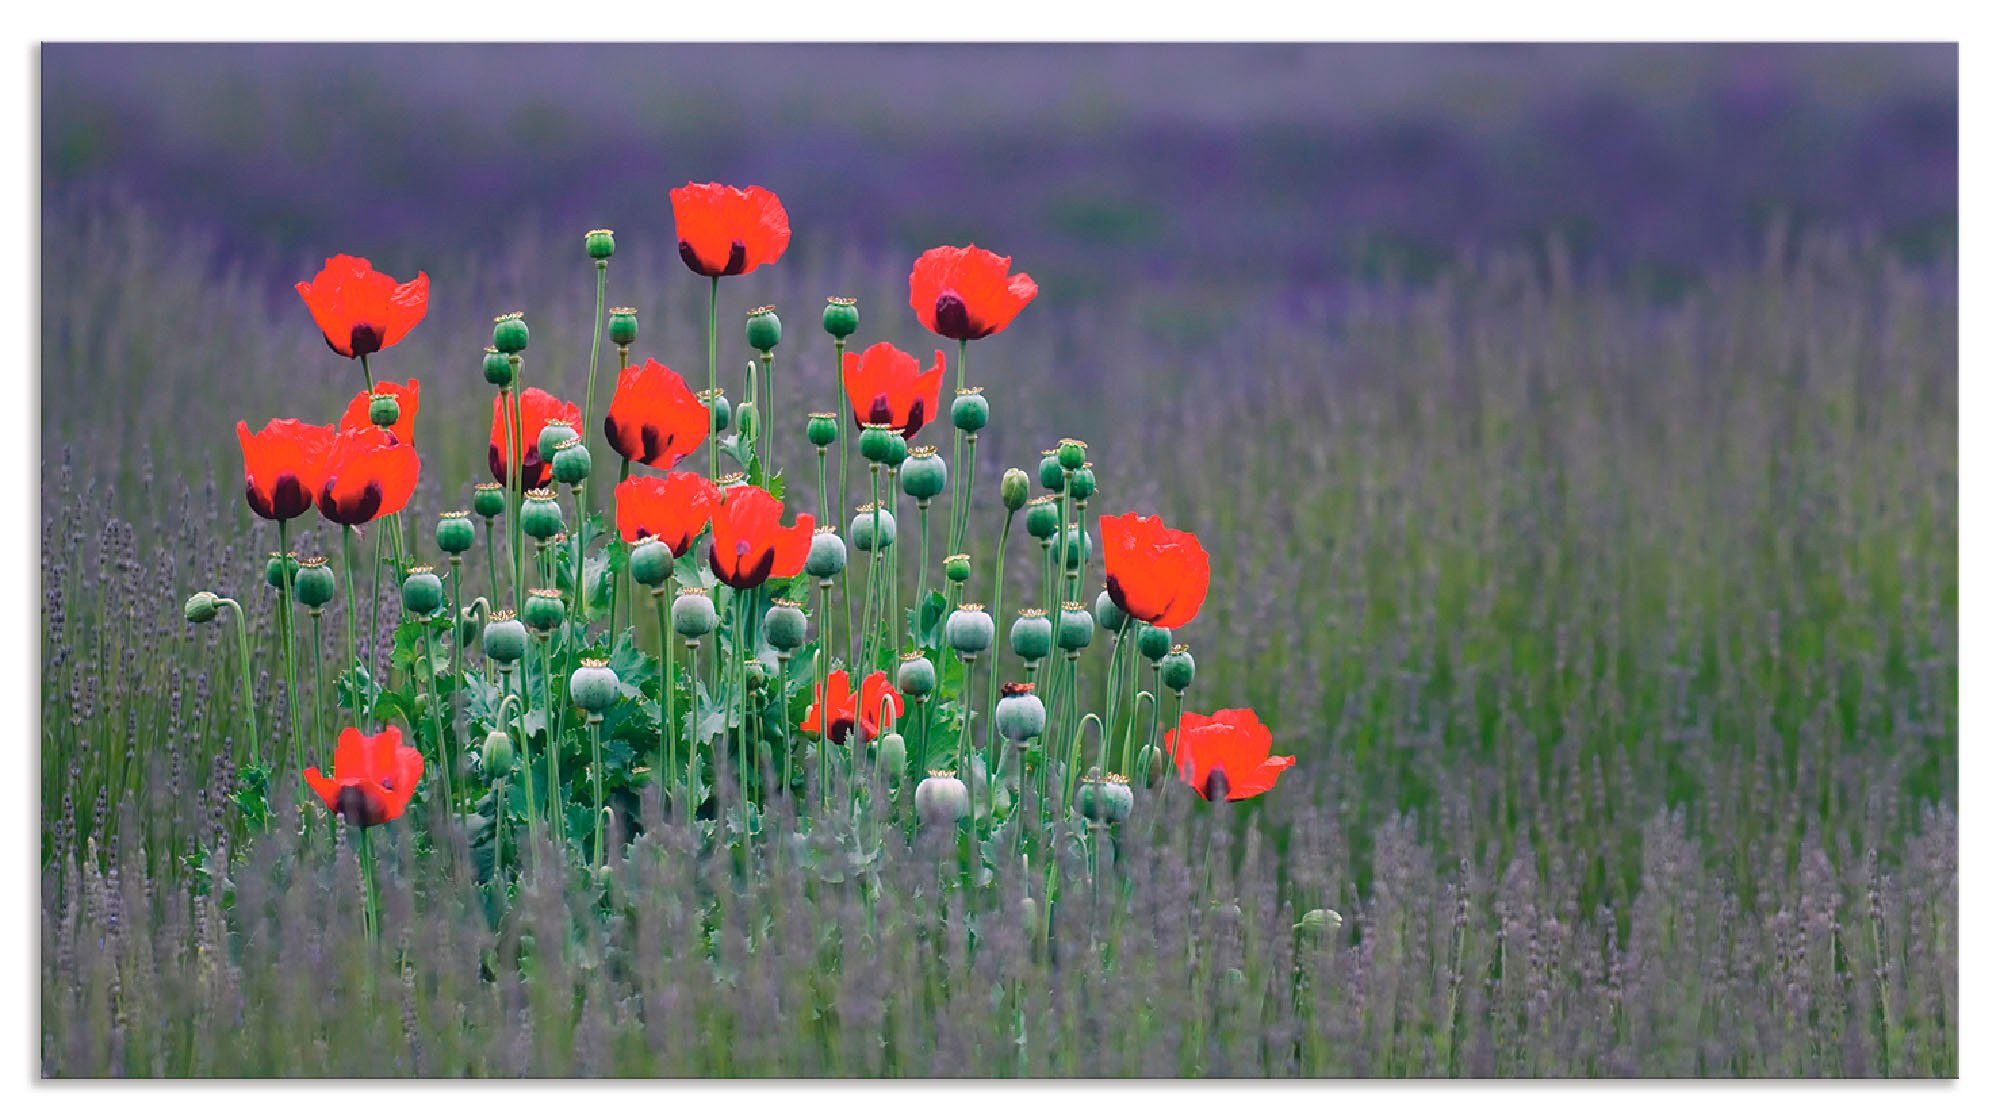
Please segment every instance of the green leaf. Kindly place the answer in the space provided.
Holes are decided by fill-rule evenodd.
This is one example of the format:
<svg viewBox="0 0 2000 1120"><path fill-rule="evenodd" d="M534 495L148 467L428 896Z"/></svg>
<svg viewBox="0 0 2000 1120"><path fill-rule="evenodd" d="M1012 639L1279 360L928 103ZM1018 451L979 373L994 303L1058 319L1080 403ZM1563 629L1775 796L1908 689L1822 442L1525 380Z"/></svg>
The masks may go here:
<svg viewBox="0 0 2000 1120"><path fill-rule="evenodd" d="M947 601L944 595L937 591L930 591L927 596L908 610L908 636L918 647L928 650L934 650L940 647L942 623L947 614Z"/></svg>

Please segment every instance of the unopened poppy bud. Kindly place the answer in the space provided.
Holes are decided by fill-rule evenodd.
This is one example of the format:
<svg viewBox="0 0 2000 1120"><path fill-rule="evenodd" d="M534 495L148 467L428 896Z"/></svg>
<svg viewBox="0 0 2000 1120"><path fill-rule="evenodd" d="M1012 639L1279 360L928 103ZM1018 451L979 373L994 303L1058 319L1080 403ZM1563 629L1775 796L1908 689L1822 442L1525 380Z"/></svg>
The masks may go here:
<svg viewBox="0 0 2000 1120"><path fill-rule="evenodd" d="M969 814L969 795L966 785L950 771L935 770L919 784L914 796L915 804L920 817L926 824L949 824Z"/></svg>
<svg viewBox="0 0 2000 1120"><path fill-rule="evenodd" d="M737 406L735 416L735 430L741 440L753 444L756 440L760 429L758 411L754 403L745 402Z"/></svg>
<svg viewBox="0 0 2000 1120"><path fill-rule="evenodd" d="M891 455L890 446L901 435L884 424L867 424L863 429L860 439L860 449L865 460L874 463L886 463Z"/></svg>
<svg viewBox="0 0 2000 1120"><path fill-rule="evenodd" d="M650 587L658 587L666 582L673 573L675 561L671 548L663 541L650 537L643 540L634 547L630 555L629 566L632 577L641 584Z"/></svg>
<svg viewBox="0 0 2000 1120"><path fill-rule="evenodd" d="M766 639L773 648L783 653L788 653L801 647L805 643L807 632L807 618L800 604L789 600L780 599L775 601L766 613L763 624Z"/></svg>
<svg viewBox="0 0 2000 1120"><path fill-rule="evenodd" d="M1344 923L1342 916L1334 910L1323 908L1316 908L1306 912L1294 927L1301 932L1313 936L1326 936L1337 932Z"/></svg>
<svg viewBox="0 0 2000 1120"><path fill-rule="evenodd" d="M876 750L876 757L878 768L890 776L892 781L900 782L904 775L907 765L907 746L903 736L892 731L884 733L879 739Z"/></svg>
<svg viewBox="0 0 2000 1120"><path fill-rule="evenodd" d="M1019 743L1036 738L1043 734L1046 726L1046 709L1042 700L1035 694L1033 684L1023 682L1002 685L1002 695L994 712L994 726L1007 741Z"/></svg>
<svg viewBox="0 0 2000 1120"><path fill-rule="evenodd" d="M823 527L814 533L805 564L805 571L817 579L829 579L843 572L847 559L846 544L831 527Z"/></svg>
<svg viewBox="0 0 2000 1120"><path fill-rule="evenodd" d="M1070 571L1078 571L1088 564L1092 551L1092 540L1088 532L1080 526L1071 528L1065 537L1066 547L1063 551L1063 559L1066 569Z"/></svg>
<svg viewBox="0 0 2000 1120"><path fill-rule="evenodd" d="M1172 631L1149 624L1141 624L1138 635L1138 648L1142 656L1155 663L1160 662L1172 649Z"/></svg>
<svg viewBox="0 0 2000 1120"><path fill-rule="evenodd" d="M1027 503L1029 492L1029 479L1026 472L1018 468L1009 468L1003 473L1000 486L1000 492L1003 505L1010 512L1018 511Z"/></svg>
<svg viewBox="0 0 2000 1120"><path fill-rule="evenodd" d="M371 396L368 413L370 423L379 427L392 427L401 417L400 403L394 394L382 393Z"/></svg>
<svg viewBox="0 0 2000 1120"><path fill-rule="evenodd" d="M1077 471L1085 466L1087 446L1083 441L1065 438L1059 441L1056 454L1060 466L1067 471Z"/></svg>
<svg viewBox="0 0 2000 1120"><path fill-rule="evenodd" d="M615 244L613 231L609 229L593 229L586 233L584 242L587 255L594 260L602 261L614 256Z"/></svg>
<svg viewBox="0 0 2000 1120"><path fill-rule="evenodd" d="M212 593L207 591L199 591L187 599L184 605L184 617L189 623L204 624L214 620L220 611L220 599Z"/></svg>
<svg viewBox="0 0 2000 1120"><path fill-rule="evenodd" d="M564 528L564 515L552 492L544 489L529 491L521 507L521 528L528 536L544 542L562 532Z"/></svg>
<svg viewBox="0 0 2000 1120"><path fill-rule="evenodd" d="M494 613L486 625L482 635L482 650L487 658L506 665L520 660L524 656L527 646L527 632L523 623L515 618L512 611L504 610Z"/></svg>
<svg viewBox="0 0 2000 1120"><path fill-rule="evenodd" d="M946 617L943 633L946 643L961 655L974 656L990 648L994 637L995 626L992 617L980 603L965 603Z"/></svg>
<svg viewBox="0 0 2000 1120"><path fill-rule="evenodd" d="M1133 795L1129 785L1121 775L1101 775L1094 770L1082 780L1078 790L1076 802L1079 813L1086 819L1105 824L1115 823L1129 816L1133 806Z"/></svg>
<svg viewBox="0 0 2000 1120"><path fill-rule="evenodd" d="M927 502L945 491L947 483L947 468L934 447L920 447L911 450L909 459L902 464L899 474L900 482L904 493L922 503Z"/></svg>
<svg viewBox="0 0 2000 1120"><path fill-rule="evenodd" d="M865 552L877 551L878 543L882 547L893 546L896 538L896 523L892 512L872 504L859 506L849 528L849 537L855 548Z"/></svg>
<svg viewBox="0 0 2000 1120"><path fill-rule="evenodd" d="M569 679L570 699L575 705L594 716L612 706L618 698L620 680L604 660L583 659Z"/></svg>
<svg viewBox="0 0 2000 1120"><path fill-rule="evenodd" d="M638 328L636 309L628 307L612 308L608 315L608 336L612 344L623 347L630 347L636 340Z"/></svg>
<svg viewBox="0 0 2000 1120"><path fill-rule="evenodd" d="M1051 495L1043 495L1026 505L1026 527L1030 535L1038 540L1047 541L1054 537L1061 527L1062 514Z"/></svg>
<svg viewBox="0 0 2000 1120"><path fill-rule="evenodd" d="M467 510L453 510L441 514L435 533L436 544L441 551L451 555L458 555L470 550L474 546L475 532Z"/></svg>
<svg viewBox="0 0 2000 1120"><path fill-rule="evenodd" d="M1089 647L1094 631L1094 619L1090 612L1080 603L1065 603L1062 609L1056 627L1055 639L1057 646L1068 652L1074 653Z"/></svg>
<svg viewBox="0 0 2000 1120"><path fill-rule="evenodd" d="M717 613L714 605L705 592L698 588L684 589L676 598L671 609L671 620L674 631L684 639L698 639L713 631L717 622Z"/></svg>
<svg viewBox="0 0 2000 1120"><path fill-rule="evenodd" d="M1130 616L1114 602L1107 591L1101 591L1092 604L1092 614L1098 626L1108 632L1116 633L1124 630L1131 620Z"/></svg>
<svg viewBox="0 0 2000 1120"><path fill-rule="evenodd" d="M578 438L578 433L569 423L559 420L553 420L544 425L537 438L537 451L544 462L552 462L558 449L566 443Z"/></svg>
<svg viewBox="0 0 2000 1120"><path fill-rule="evenodd" d="M946 557L943 563L944 574L949 581L956 584L963 584L969 580L972 570L971 557L966 554L957 554Z"/></svg>
<svg viewBox="0 0 2000 1120"><path fill-rule="evenodd" d="M1186 646L1176 646L1160 662L1162 684L1176 693L1184 692L1191 685L1195 675L1195 662Z"/></svg>
<svg viewBox="0 0 2000 1120"><path fill-rule="evenodd" d="M547 634L557 629L562 623L566 613L561 592L553 589L531 589L523 605L521 617L524 622L539 633Z"/></svg>
<svg viewBox="0 0 2000 1120"><path fill-rule="evenodd" d="M324 557L311 555L303 560L294 578L293 593L298 602L311 610L320 610L336 596L336 580Z"/></svg>
<svg viewBox="0 0 2000 1120"><path fill-rule="evenodd" d="M1055 492L1064 491L1066 484L1063 468L1056 452L1052 450L1044 453L1038 467L1038 480L1044 489Z"/></svg>
<svg viewBox="0 0 2000 1120"><path fill-rule="evenodd" d="M858 329L859 321L857 302L854 298L829 297L822 315L822 329L835 339L844 339L852 335Z"/></svg>
<svg viewBox="0 0 2000 1120"><path fill-rule="evenodd" d="M495 317L492 340L493 347L502 354L515 354L525 350L529 342L529 329L521 312L514 312Z"/></svg>
<svg viewBox="0 0 2000 1120"><path fill-rule="evenodd" d="M405 610L413 614L424 616L432 615L442 608L444 600L444 585L439 576L430 567L418 567L410 570L404 580L401 590L401 599Z"/></svg>
<svg viewBox="0 0 2000 1120"><path fill-rule="evenodd" d="M815 412L808 415L806 427L806 434L809 441L813 446L823 448L833 444L839 439L839 423L835 414L828 412Z"/></svg>
<svg viewBox="0 0 2000 1120"><path fill-rule="evenodd" d="M774 307L764 306L750 311L746 318L746 340L751 349L763 354L768 354L776 349L782 337L782 325Z"/></svg>
<svg viewBox="0 0 2000 1120"><path fill-rule="evenodd" d="M898 665L895 680L897 689L904 694L920 700L936 690L937 676L934 664L922 654L913 652L903 656Z"/></svg>
<svg viewBox="0 0 2000 1120"><path fill-rule="evenodd" d="M296 553L281 554L274 552L269 555L265 570L266 584L275 589L283 590L289 577L296 573L299 563Z"/></svg>
<svg viewBox="0 0 2000 1120"><path fill-rule="evenodd" d="M506 495L500 483L480 483L475 486L474 492L473 509L481 517L489 520L500 515L505 509Z"/></svg>
<svg viewBox="0 0 2000 1120"><path fill-rule="evenodd" d="M487 347L482 363L482 374L488 383L503 390L509 388L515 380L515 372L513 364L507 355L492 347Z"/></svg>
<svg viewBox="0 0 2000 1120"><path fill-rule="evenodd" d="M511 737L503 731L494 730L485 737L480 751L480 761L483 772L490 778L497 778L511 770L513 759L513 749Z"/></svg>
<svg viewBox="0 0 2000 1120"><path fill-rule="evenodd" d="M1068 491L1071 499L1080 502L1088 501L1095 494L1095 477L1091 465L1087 464L1071 472L1068 481Z"/></svg>
<svg viewBox="0 0 2000 1120"><path fill-rule="evenodd" d="M592 469L592 455L581 438L574 438L560 445L551 461L553 478L557 483L573 486L580 484L590 476Z"/></svg>
<svg viewBox="0 0 2000 1120"><path fill-rule="evenodd" d="M1028 609L1020 612L1010 629L1009 638L1011 648L1016 655L1029 662L1036 662L1049 655L1053 641L1054 625L1042 609Z"/></svg>
<svg viewBox="0 0 2000 1120"><path fill-rule="evenodd" d="M1162 776L1164 768L1164 759L1163 752L1149 742L1138 752L1135 777L1142 783L1150 787L1157 784Z"/></svg>
<svg viewBox="0 0 2000 1120"><path fill-rule="evenodd" d="M954 427L961 432L976 433L987 425L990 412L988 403L981 389L974 387L958 391L951 406L951 417Z"/></svg>

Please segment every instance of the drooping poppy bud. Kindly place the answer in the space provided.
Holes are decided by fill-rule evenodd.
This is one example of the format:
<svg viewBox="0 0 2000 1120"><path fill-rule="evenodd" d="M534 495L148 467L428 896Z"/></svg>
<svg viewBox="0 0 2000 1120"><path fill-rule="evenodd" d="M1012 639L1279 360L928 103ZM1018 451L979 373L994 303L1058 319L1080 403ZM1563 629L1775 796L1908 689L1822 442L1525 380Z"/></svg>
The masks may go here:
<svg viewBox="0 0 2000 1120"><path fill-rule="evenodd" d="M338 254L327 259L321 271L312 280L295 285L330 348L345 358L355 359L393 346L423 319L427 310L429 280L421 270L412 281L399 283L386 274L374 271L367 259Z"/></svg>
<svg viewBox="0 0 2000 1120"><path fill-rule="evenodd" d="M909 277L910 306L924 327L944 337L962 341L979 340L1005 328L1037 294L1037 284L1025 273L1008 274L1013 260L969 244L963 247L939 246L925 252L916 260Z"/></svg>
<svg viewBox="0 0 2000 1120"><path fill-rule="evenodd" d="M211 592L203 590L195 593L187 599L184 605L184 619L190 623L200 625L213 621L219 613L221 600Z"/></svg>
<svg viewBox="0 0 2000 1120"><path fill-rule="evenodd" d="M513 748L511 738L506 732L497 729L488 733L483 741L480 752L480 763L483 773L490 779L496 779L510 771L513 763Z"/></svg>

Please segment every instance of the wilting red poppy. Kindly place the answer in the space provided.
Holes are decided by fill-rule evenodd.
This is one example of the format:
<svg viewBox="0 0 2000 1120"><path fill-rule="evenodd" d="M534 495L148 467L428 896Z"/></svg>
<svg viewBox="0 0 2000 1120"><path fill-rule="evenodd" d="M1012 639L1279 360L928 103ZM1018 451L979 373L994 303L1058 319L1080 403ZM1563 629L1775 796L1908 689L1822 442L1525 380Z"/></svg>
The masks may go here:
<svg viewBox="0 0 2000 1120"><path fill-rule="evenodd" d="M1130 616L1171 630L1194 620L1205 598L1210 579L1210 559L1194 533L1168 528L1162 520L1130 513L1100 518L1100 535L1103 542L1107 589L1113 601Z"/></svg>
<svg viewBox="0 0 2000 1120"><path fill-rule="evenodd" d="M546 391L536 388L528 388L519 394L520 427L517 455L522 468L522 486L524 490L546 487L552 476L552 466L541 459L538 446L540 434L549 423L560 420L581 433L582 427L581 411L575 403L562 401ZM503 484L508 483L506 451L510 410L508 397L496 396L489 442L489 468L495 480Z"/></svg>
<svg viewBox="0 0 2000 1120"><path fill-rule="evenodd" d="M800 726L801 730L818 734L822 732L832 741L843 741L859 725L863 741L875 739L885 707L894 719L904 714L904 702L885 671L877 671L864 679L859 697L852 691L850 675L844 670L834 670L829 675L824 687L816 687L814 701Z"/></svg>
<svg viewBox="0 0 2000 1120"><path fill-rule="evenodd" d="M1222 798L1238 802L1271 791L1279 774L1295 765L1295 756L1271 756L1272 734L1250 709L1222 709L1209 716L1191 712L1183 715L1177 729L1167 731L1164 742L1167 755L1174 760L1181 780L1207 800Z"/></svg>
<svg viewBox="0 0 2000 1120"><path fill-rule="evenodd" d="M714 514L710 566L716 576L731 587L741 590L758 586L770 578L790 578L802 569L812 542L814 519L802 513L790 528L780 524L785 508L780 500L761 488L742 484L726 491Z"/></svg>
<svg viewBox="0 0 2000 1120"><path fill-rule="evenodd" d="M859 354L848 352L842 355L842 379L857 427L873 424L888 424L900 429L906 439L913 438L928 420L937 415L945 365L945 353L939 349L930 368L920 369L918 359L887 342L878 342Z"/></svg>
<svg viewBox="0 0 2000 1120"><path fill-rule="evenodd" d="M630 366L621 371L603 423L608 442L625 459L668 471L694 450L710 432L711 409L700 401L677 372L650 358L641 365Z"/></svg>
<svg viewBox="0 0 2000 1120"><path fill-rule="evenodd" d="M721 491L710 479L696 473L675 471L663 476L632 476L619 483L613 492L619 536L631 544L651 535L666 544L677 558L686 554L710 519L721 500Z"/></svg>
<svg viewBox="0 0 2000 1120"><path fill-rule="evenodd" d="M389 429L399 442L409 444L414 443L414 422L420 407L420 382L413 377L406 385L387 380L377 382L373 395L390 395L396 398L400 411L398 419ZM338 422L338 426L341 430L375 427L370 418L371 394L363 389L352 400Z"/></svg>
<svg viewBox="0 0 2000 1120"><path fill-rule="evenodd" d="M342 730L336 746L333 777L324 776L316 766L304 770L303 779L328 808L355 826L367 828L400 818L412 798L425 766L418 749L405 743L400 729L391 725L375 736L365 736L356 728Z"/></svg>
<svg viewBox="0 0 2000 1120"><path fill-rule="evenodd" d="M670 192L681 259L695 273L711 277L747 274L762 265L775 263L787 248L790 237L788 217L776 194L759 186L740 188L716 183L689 183Z"/></svg>
<svg viewBox="0 0 2000 1120"><path fill-rule="evenodd" d="M1027 273L1007 274L1012 260L968 244L964 247L940 246L926 251L915 261L909 278L911 307L924 327L944 337L963 341L978 340L1006 328L1016 316L1037 294L1037 285Z"/></svg>
<svg viewBox="0 0 2000 1120"><path fill-rule="evenodd" d="M420 468L419 456L411 445L397 442L393 435L377 427L338 432L328 454L325 476L317 496L318 509L327 520L346 526L360 525L399 512L408 502L416 489Z"/></svg>
<svg viewBox="0 0 2000 1120"><path fill-rule="evenodd" d="M373 271L367 259L343 255L330 257L313 280L295 285L330 347L340 355L354 359L393 346L424 317L427 310L429 280L421 270L413 281L399 283L385 273Z"/></svg>
<svg viewBox="0 0 2000 1120"><path fill-rule="evenodd" d="M292 419L273 419L254 435L245 422L238 421L237 432L244 461L245 495L251 510L264 519L282 521L293 519L309 510L325 477L328 453L336 435L333 429Z"/></svg>

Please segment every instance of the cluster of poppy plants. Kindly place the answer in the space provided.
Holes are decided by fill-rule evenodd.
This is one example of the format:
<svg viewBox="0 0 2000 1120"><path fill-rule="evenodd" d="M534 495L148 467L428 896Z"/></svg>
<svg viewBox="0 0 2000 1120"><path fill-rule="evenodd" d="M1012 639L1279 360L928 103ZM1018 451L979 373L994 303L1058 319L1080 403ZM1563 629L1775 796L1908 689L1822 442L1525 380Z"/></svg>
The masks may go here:
<svg viewBox="0 0 2000 1120"><path fill-rule="evenodd" d="M967 600L973 572L968 543L979 434L990 414L983 390L965 384L968 344L1005 330L1037 296L1037 284L1008 259L972 245L926 250L909 272L909 305L921 326L957 347L957 390L946 405L947 350L922 359L884 341L849 350L861 316L854 300L830 299L822 315L837 369L835 410L810 413L804 430L817 457L818 513L788 511L775 434L759 423L778 395L773 359L783 328L772 308L749 313L744 398L732 407L718 384L716 310L721 281L778 262L791 239L780 199L764 188L692 183L671 192L680 260L710 284L706 391L653 357L630 361L637 320L631 309L603 310L611 232L591 231L584 246L595 264L598 316L584 405L522 383L529 328L520 314L500 316L482 368L496 392L486 455L492 481L475 489L473 509L442 514L433 540L450 571L447 589L402 521L421 477L419 380L375 380L369 359L394 346L426 316L430 278L399 282L357 256L336 256L297 290L332 351L360 365L364 385L329 426L286 417L238 430L248 508L278 528L272 570L294 719L291 758L278 757L332 813L363 830L403 816L425 775L428 733L451 813L453 776L520 777L530 815L545 804L553 828L565 813L556 737L565 722L589 728L588 780L571 784L596 820L605 808L599 722L616 703L638 703L660 739L643 780L712 813L723 795L702 784L734 738L741 808L750 808L752 752L784 752L785 781L758 785L761 799L792 794L791 751L816 755L821 771L868 766L891 789L914 777L911 804L924 821L996 820L1005 813L991 793L1014 757L1025 784L1028 754L1064 819L1113 826L1132 809L1131 787L1172 774L1197 797L1236 801L1266 793L1294 759L1271 755L1271 733L1250 710L1184 711L1194 661L1170 632L1195 620L1210 587L1209 557L1194 535L1135 512L1098 517L1095 546L1083 520L1097 483L1080 441L1064 440L1031 472L1010 468L999 481L1006 521L993 548L991 596L1004 597L1007 544L1018 514L1042 550L1039 597L1004 630L1022 673L1004 684L1001 657L991 656L984 705L972 685L980 659L995 643L998 611ZM324 773L299 730L322 736L319 716L300 724L295 603L317 622L341 584L325 558L292 556L293 523L316 509L340 537L349 640L336 671L351 680L372 670L356 636L358 543L374 537L373 575L392 570L424 650L405 729L358 702ZM1078 689L1077 660L1095 632L1112 635L1104 710L1089 712ZM916 498L916 600L908 605L895 517L902 498ZM620 460L606 518L596 519L589 499L593 441ZM474 513L487 525L485 595L463 599L460 558L475 547ZM458 697L477 682L489 689L483 740L462 736ZM850 445L867 466L869 497L842 532ZM602 416L595 414L597 354L606 337L618 348L618 366ZM507 716L543 704L546 771L538 776L526 723ZM539 690L529 686L522 624L548 639ZM930 504L949 490L942 572L931 558ZM803 719L786 694L792 656L809 658L811 690L799 696ZM943 416L953 425L951 455L911 444ZM607 657L616 649L643 660L643 681L622 681ZM1104 591L1086 605L1081 587L1096 547ZM867 554L857 629L849 553ZM216 598L191 599L190 619L213 617ZM1096 730L1097 766L1083 767L1086 727ZM648 591L656 609L650 636L637 607ZM1161 700L1170 691L1179 711L1162 733ZM956 732L957 744L930 744L934 727ZM1152 688L1141 688L1138 658L1151 663ZM497 829L509 801L486 802ZM838 489L830 491L829 450L837 453ZM836 583L847 601L844 616L831 606ZM721 453L743 470L724 475Z"/></svg>

